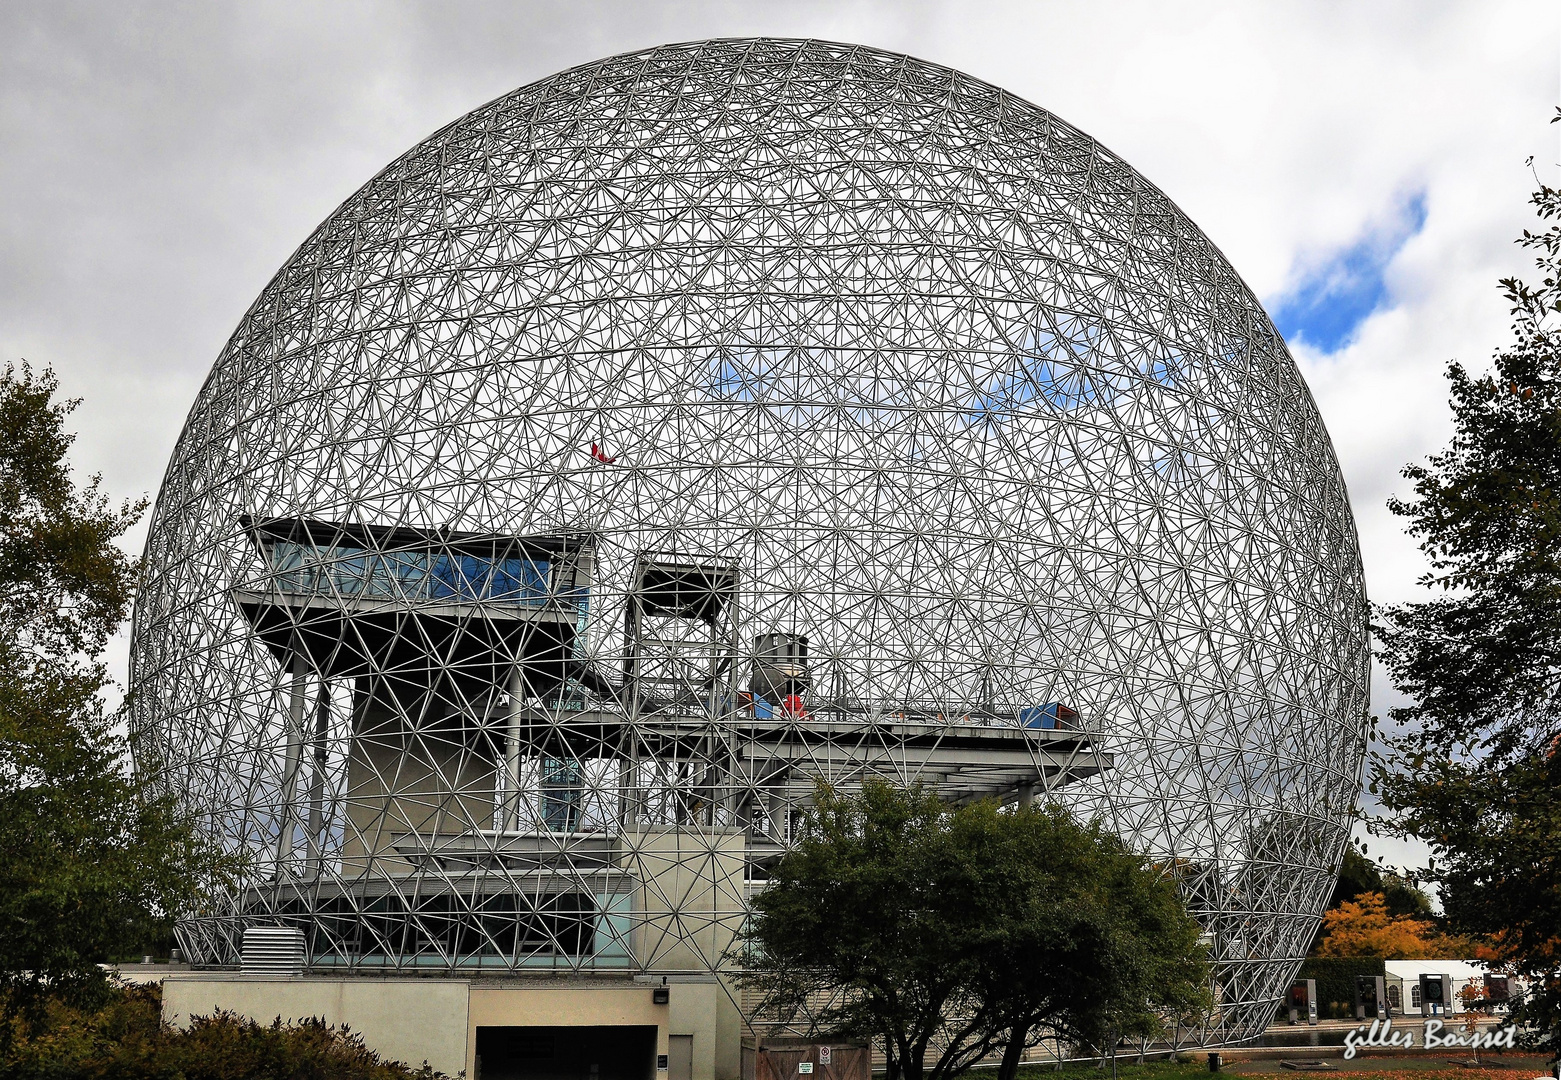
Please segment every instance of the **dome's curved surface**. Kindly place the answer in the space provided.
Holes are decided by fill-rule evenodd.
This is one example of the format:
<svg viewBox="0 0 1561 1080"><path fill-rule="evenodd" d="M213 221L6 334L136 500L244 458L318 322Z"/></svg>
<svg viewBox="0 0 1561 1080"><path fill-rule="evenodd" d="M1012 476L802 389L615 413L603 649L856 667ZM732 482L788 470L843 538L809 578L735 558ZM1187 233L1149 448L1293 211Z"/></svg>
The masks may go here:
<svg viewBox="0 0 1561 1080"><path fill-rule="evenodd" d="M455 907L486 902L450 884L477 866L428 856L430 837L467 836L490 856L479 872L520 883L519 864L494 855L505 834L614 833L626 820L757 831L762 800L690 795L708 781L713 751L667 740L628 770L610 751L539 750L539 772L518 764L513 701L599 716L648 708L626 694L629 609L651 560L731 568L719 617L684 619L676 633L728 633L738 661L712 667L705 689L747 677L754 639L776 631L809 638L808 722L870 725L885 718L1015 728L1057 702L1077 710L1109 768L1053 775L1061 798L1108 817L1135 846L1179 867L1222 963L1221 1031L1250 1036L1269 1018L1324 906L1355 805L1367 704L1366 600L1348 497L1322 421L1279 334L1222 254L1165 196L1109 151L1044 110L958 72L899 55L829 43L761 40L667 46L570 69L479 108L416 146L352 196L290 258L242 320L194 405L155 506L132 647L133 726L140 761L158 763L211 828L256 856L253 887L184 938L196 953L229 956L223 924L263 905L303 918L370 921L392 892L422 935L315 950L463 963L411 895L436 877ZM528 585L438 585L439 572L497 538L530 538L502 554L511 574L588 563L553 630L553 667L530 683L422 671L525 651L501 621ZM399 848L379 835L392 768L365 748L377 708L400 712L393 740L427 779L422 818L400 809ZM416 656L376 652L370 599L409 612L396 633L427 639ZM939 780L937 761L885 752L876 767ZM587 965L586 950L552 941L555 965ZM587 873L558 840L554 872ZM488 939L488 953L514 962L519 945ZM503 804L532 792L536 821ZM402 673L419 691L373 690ZM489 653L462 652L482 624Z"/></svg>

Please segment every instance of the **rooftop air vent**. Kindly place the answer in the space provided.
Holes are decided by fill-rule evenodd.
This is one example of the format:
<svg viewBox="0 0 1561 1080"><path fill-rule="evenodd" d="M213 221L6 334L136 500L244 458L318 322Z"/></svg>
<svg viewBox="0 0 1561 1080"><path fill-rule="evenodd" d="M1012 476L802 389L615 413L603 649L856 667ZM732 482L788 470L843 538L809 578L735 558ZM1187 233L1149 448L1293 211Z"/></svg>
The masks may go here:
<svg viewBox="0 0 1561 1080"><path fill-rule="evenodd" d="M251 927L244 930L241 969L244 975L281 976L297 977L303 974L305 963L304 935L302 929L278 927Z"/></svg>

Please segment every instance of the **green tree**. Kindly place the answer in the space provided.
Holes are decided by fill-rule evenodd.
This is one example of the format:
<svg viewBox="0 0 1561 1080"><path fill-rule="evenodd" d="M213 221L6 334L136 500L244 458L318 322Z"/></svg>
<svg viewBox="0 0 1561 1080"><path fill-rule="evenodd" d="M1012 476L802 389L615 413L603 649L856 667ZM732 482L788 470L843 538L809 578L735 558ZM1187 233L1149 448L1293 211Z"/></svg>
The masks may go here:
<svg viewBox="0 0 1561 1080"><path fill-rule="evenodd" d="M1328 910L1335 909L1368 893L1381 894L1389 915L1428 918L1432 915L1430 899L1423 890L1399 874L1384 870L1372 861L1352 842L1346 847L1341 863L1338 879L1329 901Z"/></svg>
<svg viewBox="0 0 1561 1080"><path fill-rule="evenodd" d="M1195 1023L1212 1005L1207 954L1199 924L1188 915L1173 878L1152 867L1097 824L1081 827L1066 810L1054 806L1007 813L985 802L955 815L957 844L961 830L973 838L960 846L980 852L979 838L990 837L986 875L992 882L990 911L979 913L987 938L975 935L980 959L973 997L991 1021L987 1031L1003 1051L998 1080L1014 1080L1024 1051L1049 1037L1113 1053L1120 1038L1153 1038L1163 1033L1168 1019L1180 1024Z"/></svg>
<svg viewBox="0 0 1561 1080"><path fill-rule="evenodd" d="M1538 286L1511 279L1501 282L1513 313L1514 342L1495 357L1494 372L1475 378L1456 362L1447 371L1456 430L1446 450L1403 472L1414 485L1414 498L1390 502L1432 565L1422 584L1434 592L1429 599L1383 610L1377 633L1388 672L1413 704L1393 710L1388 754L1373 770L1373 786L1393 816L1393 829L1428 841L1435 855L1427 878L1440 883L1446 916L1455 931L1491 937L1501 965L1528 977L1536 988L1520 1016L1553 1051L1561 1050L1561 674L1561 352L1556 317L1561 310L1561 227L1552 225L1538 235L1526 232L1519 243L1537 252ZM1543 221L1561 217L1561 192L1543 186L1532 199Z"/></svg>
<svg viewBox="0 0 1561 1080"><path fill-rule="evenodd" d="M95 476L78 489L65 457L73 438L64 425L76 402L56 401L57 383L51 371L36 374L25 366L0 375L0 1023L0 1041L10 1036L13 1016L40 1017L47 996L87 1004L101 999L107 983L96 963L128 953L157 935L179 903L193 894L203 855L168 800L148 797L127 772L124 745L98 695L110 682L98 657L126 614L136 568L114 542L139 518L145 503L109 504Z"/></svg>
<svg viewBox="0 0 1561 1080"><path fill-rule="evenodd" d="M1181 1020L1208 1008L1208 976L1198 928L1177 896L1175 885L1097 826L1082 827L1060 808L1002 811L990 802L949 808L930 793L873 782L852 798L822 787L803 820L798 844L778 861L767 888L755 898L743 952L745 984L762 992L765 1012L791 1023L801 1018L812 1031L884 1040L891 1080L946 1080L1002 1048L1001 1080L1012 1080L1022 1051L1048 1035L1104 1049L1124 1035L1155 1035L1169 1015Z"/></svg>

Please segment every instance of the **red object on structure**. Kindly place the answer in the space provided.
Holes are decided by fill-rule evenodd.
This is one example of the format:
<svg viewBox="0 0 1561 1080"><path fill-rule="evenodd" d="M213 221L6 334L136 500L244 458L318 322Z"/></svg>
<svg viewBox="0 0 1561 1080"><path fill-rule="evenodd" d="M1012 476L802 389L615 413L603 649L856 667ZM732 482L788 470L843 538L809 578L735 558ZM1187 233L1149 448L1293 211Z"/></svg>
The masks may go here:
<svg viewBox="0 0 1561 1080"><path fill-rule="evenodd" d="M606 464L613 464L617 460L617 456L608 457L598 444L593 442L590 449L591 455L596 461Z"/></svg>
<svg viewBox="0 0 1561 1080"><path fill-rule="evenodd" d="M800 718L805 718L807 713L800 695L793 694L785 696L781 703L782 712L789 716Z"/></svg>

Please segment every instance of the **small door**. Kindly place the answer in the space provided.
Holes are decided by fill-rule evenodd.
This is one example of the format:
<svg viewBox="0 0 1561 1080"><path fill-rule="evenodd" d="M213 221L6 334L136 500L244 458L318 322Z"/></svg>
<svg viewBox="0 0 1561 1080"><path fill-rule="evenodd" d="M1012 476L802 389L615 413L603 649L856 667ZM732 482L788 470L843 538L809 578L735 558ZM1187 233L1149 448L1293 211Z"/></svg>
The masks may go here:
<svg viewBox="0 0 1561 1080"><path fill-rule="evenodd" d="M693 1035L669 1035L668 1080L692 1080Z"/></svg>

